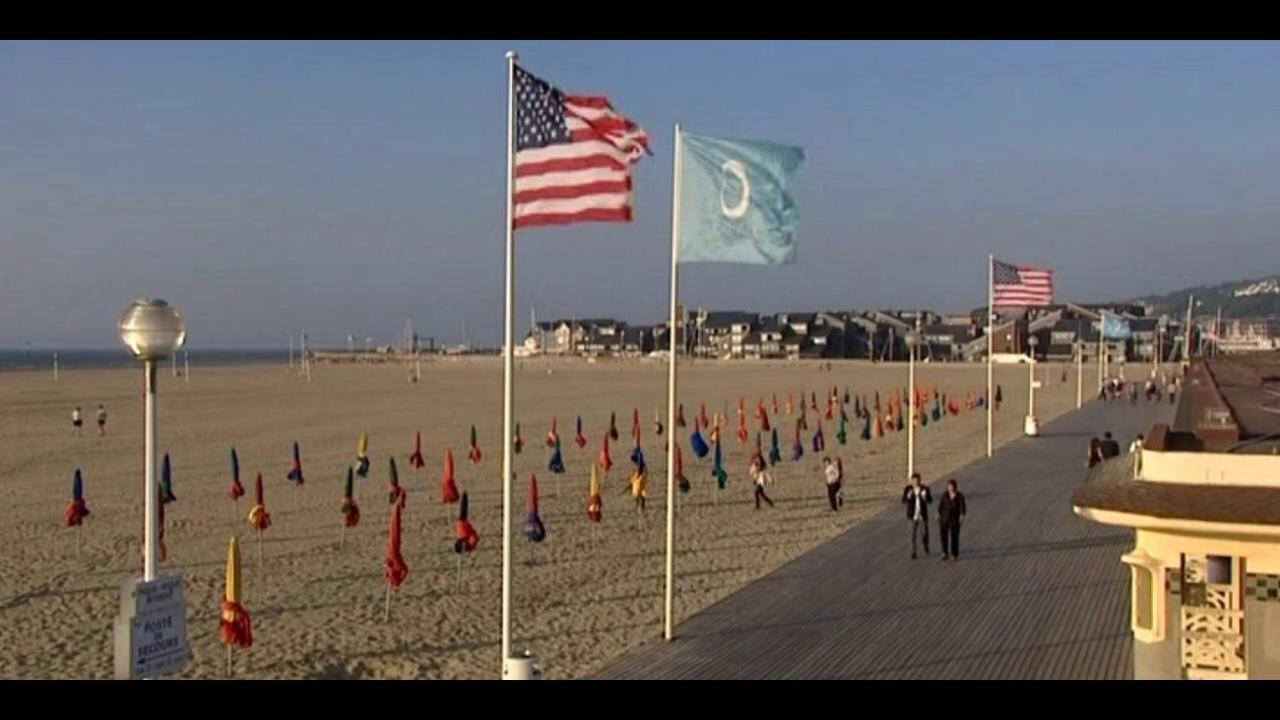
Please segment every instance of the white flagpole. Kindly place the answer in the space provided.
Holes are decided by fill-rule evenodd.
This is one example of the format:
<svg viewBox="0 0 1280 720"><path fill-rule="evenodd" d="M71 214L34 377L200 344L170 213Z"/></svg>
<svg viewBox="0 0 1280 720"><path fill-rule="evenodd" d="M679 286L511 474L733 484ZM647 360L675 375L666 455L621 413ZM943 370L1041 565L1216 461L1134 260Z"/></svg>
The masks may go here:
<svg viewBox="0 0 1280 720"><path fill-rule="evenodd" d="M514 94L514 75L517 53L509 50L505 56L508 62L507 159L506 226L506 260L505 313L503 363L504 378L503 382L502 479L503 506L502 525L502 619L501 641L502 668L500 677L506 678L508 661L511 657L511 566L512 416L514 283L514 133L515 117Z"/></svg>
<svg viewBox="0 0 1280 720"><path fill-rule="evenodd" d="M993 291L994 281L994 256L989 254L989 282L988 305L988 325L987 329L988 343L987 388L986 408L987 412L987 456L991 457L993 453L993 422L994 418L993 395L993 359L994 345L993 341L994 325Z"/></svg>
<svg viewBox="0 0 1280 720"><path fill-rule="evenodd" d="M674 554L675 484L676 420L677 370L677 339L679 228L681 169L681 144L680 127L678 122L675 127L673 178L671 272L669 327L668 406L667 441L667 487L665 592L664 603L664 637L668 642L674 638Z"/></svg>
<svg viewBox="0 0 1280 720"><path fill-rule="evenodd" d="M1082 366L1083 344L1081 340L1077 338L1076 346L1077 364L1077 391L1076 406L1078 410L1082 407Z"/></svg>

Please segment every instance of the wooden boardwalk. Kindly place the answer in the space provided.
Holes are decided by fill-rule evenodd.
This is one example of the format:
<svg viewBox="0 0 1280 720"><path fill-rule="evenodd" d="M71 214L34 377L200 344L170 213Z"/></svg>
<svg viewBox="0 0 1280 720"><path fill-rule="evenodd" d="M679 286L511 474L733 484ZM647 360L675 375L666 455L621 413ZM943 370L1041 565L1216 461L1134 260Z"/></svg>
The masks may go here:
<svg viewBox="0 0 1280 720"><path fill-rule="evenodd" d="M942 563L936 518L930 518L931 554L912 561L904 509L897 504L682 622L672 643L656 640L639 647L601 669L599 678L696 679L785 679L921 678L972 679L1123 679L1132 678L1131 638L1128 620L1128 573L1118 557L1133 547L1132 531L1091 523L1074 515L1068 498L1082 480L1088 439L1109 429L1125 451L1135 433L1145 433L1154 422L1168 422L1173 409L1164 405L1093 402L1043 427L1040 439L1022 438L954 474L967 498L969 517L962 530L960 562ZM942 479L926 478L934 494L934 507L944 489Z"/></svg>

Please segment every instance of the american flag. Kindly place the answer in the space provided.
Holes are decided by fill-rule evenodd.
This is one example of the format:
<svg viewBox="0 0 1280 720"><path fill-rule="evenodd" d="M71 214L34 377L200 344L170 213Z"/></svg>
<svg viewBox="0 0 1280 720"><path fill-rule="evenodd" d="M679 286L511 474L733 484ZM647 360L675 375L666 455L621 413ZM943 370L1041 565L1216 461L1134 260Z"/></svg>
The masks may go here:
<svg viewBox="0 0 1280 720"><path fill-rule="evenodd" d="M632 219L631 194L631 168L648 150L649 136L633 122L616 112L604 96L568 95L517 66L515 71L516 139L514 205L514 228L591 221L626 222Z"/></svg>
<svg viewBox="0 0 1280 720"><path fill-rule="evenodd" d="M1051 270L1029 267L1020 267L994 260L993 271L993 306L1043 306L1052 304L1053 292L1053 274Z"/></svg>

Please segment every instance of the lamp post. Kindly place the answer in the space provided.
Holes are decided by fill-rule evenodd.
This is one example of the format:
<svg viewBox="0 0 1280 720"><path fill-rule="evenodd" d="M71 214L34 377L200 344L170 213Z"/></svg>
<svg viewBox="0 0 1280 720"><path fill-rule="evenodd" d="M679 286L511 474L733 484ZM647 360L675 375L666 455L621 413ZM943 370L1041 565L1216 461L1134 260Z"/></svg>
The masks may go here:
<svg viewBox="0 0 1280 720"><path fill-rule="evenodd" d="M917 332L908 332L904 339L909 352L909 419L907 423L908 435L907 479L910 480L914 472L914 430L916 418L915 385L915 362L916 350L919 340Z"/></svg>
<svg viewBox="0 0 1280 720"><path fill-rule="evenodd" d="M1034 393L1036 385L1035 374L1035 349L1038 344L1038 338L1033 335L1028 338L1029 381L1028 394L1028 413L1024 425L1024 433L1029 436L1038 436L1038 422L1035 415L1034 404Z"/></svg>
<svg viewBox="0 0 1280 720"><path fill-rule="evenodd" d="M1076 345L1077 382L1077 391L1076 406L1078 410L1082 407L1082 380L1083 346L1083 342L1078 339Z"/></svg>
<svg viewBox="0 0 1280 720"><path fill-rule="evenodd" d="M145 510L144 581L154 581L156 573L156 548L158 544L158 486L156 480L156 391L157 363L184 346L186 338L185 324L179 312L164 300L145 298L133 302L122 314L118 327L120 339L133 355L144 363L145 379L145 420L144 483Z"/></svg>

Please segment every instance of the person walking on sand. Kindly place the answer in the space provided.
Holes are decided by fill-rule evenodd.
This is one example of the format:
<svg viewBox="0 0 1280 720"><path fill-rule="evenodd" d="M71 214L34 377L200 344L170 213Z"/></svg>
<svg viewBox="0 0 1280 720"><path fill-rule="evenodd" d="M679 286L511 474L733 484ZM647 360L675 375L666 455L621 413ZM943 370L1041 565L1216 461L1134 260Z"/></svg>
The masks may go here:
<svg viewBox="0 0 1280 720"><path fill-rule="evenodd" d="M910 484L905 488L902 497L902 502L906 507L906 512L911 534L911 558L916 560L918 539L922 536L924 553L929 555L928 517L927 519L928 506L932 500L929 488L922 484L920 473L912 473Z"/></svg>
<svg viewBox="0 0 1280 720"><path fill-rule="evenodd" d="M940 499L938 511L939 526L943 551L943 560L957 560L959 553L959 535L961 523L965 516L967 510L964 495L958 491L957 481L950 478L947 482L947 490Z"/></svg>
<svg viewBox="0 0 1280 720"><path fill-rule="evenodd" d="M103 404L99 404L97 411L97 419L98 433L100 436L105 435L105 426L107 417L107 413Z"/></svg>
<svg viewBox="0 0 1280 720"><path fill-rule="evenodd" d="M1101 448L1101 444L1098 438L1094 437L1090 441L1088 449L1087 467L1092 468L1103 461Z"/></svg>
<svg viewBox="0 0 1280 720"><path fill-rule="evenodd" d="M1169 404L1172 405L1176 404L1175 400L1178 389L1175 377L1175 381L1171 381L1168 386L1167 389L1169 400Z"/></svg>
<svg viewBox="0 0 1280 720"><path fill-rule="evenodd" d="M755 504L756 509L760 510L760 505L762 498L770 507L774 507L774 501L765 493L765 485L772 482L771 478L766 469L765 463L763 459L757 456L752 461L749 468L749 472L754 482L755 488L754 492Z"/></svg>
<svg viewBox="0 0 1280 720"><path fill-rule="evenodd" d="M842 502L841 491L842 485L839 467L828 457L823 458L825 480L828 498L832 510L837 512Z"/></svg>
<svg viewBox="0 0 1280 720"><path fill-rule="evenodd" d="M81 408L77 405L73 411L72 415L73 429L74 434L78 436L81 434L82 420Z"/></svg>

